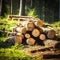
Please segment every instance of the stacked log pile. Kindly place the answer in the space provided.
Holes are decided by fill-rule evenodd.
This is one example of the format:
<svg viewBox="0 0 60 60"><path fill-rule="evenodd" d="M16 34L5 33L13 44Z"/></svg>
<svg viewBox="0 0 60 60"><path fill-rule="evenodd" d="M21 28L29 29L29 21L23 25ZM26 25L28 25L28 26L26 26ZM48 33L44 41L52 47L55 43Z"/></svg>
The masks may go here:
<svg viewBox="0 0 60 60"><path fill-rule="evenodd" d="M16 27L13 28L13 33L11 34L15 35L15 42L19 43L17 44L23 44L34 45L38 44L36 45L44 45L45 40L48 39L54 39L56 35L56 31L53 29L46 29L42 26L44 26L44 23L39 19L35 20L29 20L29 21L25 23L25 25L22 23L18 23Z"/></svg>

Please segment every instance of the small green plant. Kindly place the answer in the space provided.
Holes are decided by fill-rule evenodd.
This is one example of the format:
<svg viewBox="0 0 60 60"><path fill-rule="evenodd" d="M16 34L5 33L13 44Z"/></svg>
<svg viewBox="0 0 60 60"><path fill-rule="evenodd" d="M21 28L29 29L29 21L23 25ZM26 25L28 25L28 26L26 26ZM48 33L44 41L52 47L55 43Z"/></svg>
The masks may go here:
<svg viewBox="0 0 60 60"><path fill-rule="evenodd" d="M57 34L60 35L60 21L56 22L55 22L51 24L54 29L55 29Z"/></svg>
<svg viewBox="0 0 60 60"><path fill-rule="evenodd" d="M6 20L5 18L3 19L0 18L0 30L6 29L4 30L9 31L11 31L14 26L16 26L17 21Z"/></svg>
<svg viewBox="0 0 60 60"><path fill-rule="evenodd" d="M34 9L30 9L32 8L26 6L25 11L26 9L26 15L29 16L34 17L35 18L39 16L36 14L36 12L35 7Z"/></svg>
<svg viewBox="0 0 60 60"><path fill-rule="evenodd" d="M35 9L31 9L28 13L28 14L26 15L31 16L36 18L38 15L36 15Z"/></svg>
<svg viewBox="0 0 60 60"><path fill-rule="evenodd" d="M10 48L1 48L0 51L0 59L3 60L42 60L42 55L35 54L33 55L29 55L25 53L24 52L23 50Z"/></svg>

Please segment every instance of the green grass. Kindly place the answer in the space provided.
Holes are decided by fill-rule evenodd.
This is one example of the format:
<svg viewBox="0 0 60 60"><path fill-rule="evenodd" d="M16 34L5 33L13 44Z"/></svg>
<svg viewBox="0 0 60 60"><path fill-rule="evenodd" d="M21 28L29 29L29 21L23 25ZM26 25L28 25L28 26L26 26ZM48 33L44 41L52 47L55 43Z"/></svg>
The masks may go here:
<svg viewBox="0 0 60 60"><path fill-rule="evenodd" d="M27 58L27 55L23 53L23 51L17 49L7 48L3 49L5 48L1 48L0 51L0 59L3 60L16 60L21 59L22 60L23 58Z"/></svg>
<svg viewBox="0 0 60 60"><path fill-rule="evenodd" d="M7 18L1 19L0 17L0 30L6 29L4 30L9 31L11 31L14 26L16 26L16 25L18 21L7 20Z"/></svg>
<svg viewBox="0 0 60 60"><path fill-rule="evenodd" d="M34 53L34 56L29 54L27 54L23 51L22 47L23 49L23 45L20 45L20 46L17 44L15 44L15 45L9 48L0 48L0 60L41 60L42 58L42 54L41 56L37 54L36 56Z"/></svg>

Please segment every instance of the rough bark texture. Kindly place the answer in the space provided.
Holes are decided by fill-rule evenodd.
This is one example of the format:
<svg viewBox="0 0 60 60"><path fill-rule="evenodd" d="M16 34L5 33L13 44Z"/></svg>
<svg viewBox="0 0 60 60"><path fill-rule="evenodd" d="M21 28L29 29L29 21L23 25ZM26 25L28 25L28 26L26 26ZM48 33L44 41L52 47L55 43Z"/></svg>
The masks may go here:
<svg viewBox="0 0 60 60"><path fill-rule="evenodd" d="M56 33L55 30L49 30L47 36L47 37L52 39L53 38L54 38Z"/></svg>
<svg viewBox="0 0 60 60"><path fill-rule="evenodd" d="M16 37L15 37L15 42L17 42L19 44L23 43L23 44L33 45L36 44L36 45L44 45L44 41L48 39L49 40L49 39L58 39L56 38L56 31L52 29L48 28L46 30L42 25L40 25L40 23L41 21L40 21L39 20L37 21L36 20L34 21L34 20L29 20L26 25L27 25L27 27L26 26L22 26L20 24L17 24L17 26L13 29L13 33L15 33L15 35ZM38 22L38 25L37 24L35 25L35 22ZM24 24L22 23L22 25ZM43 25L43 22L42 22ZM39 22L38 22L39 21ZM14 35L14 34L13 34ZM49 42L49 41L48 41ZM50 43L49 44L50 44ZM53 45L53 44L52 44Z"/></svg>
<svg viewBox="0 0 60 60"><path fill-rule="evenodd" d="M19 45L20 44L22 43L23 35L22 34L18 34L15 38L15 43L16 41Z"/></svg>
<svg viewBox="0 0 60 60"><path fill-rule="evenodd" d="M33 22L29 22L27 25L27 29L30 31L32 31L33 30L35 26Z"/></svg>
<svg viewBox="0 0 60 60"><path fill-rule="evenodd" d="M25 15L25 0L20 0L20 10L19 14L20 16Z"/></svg>

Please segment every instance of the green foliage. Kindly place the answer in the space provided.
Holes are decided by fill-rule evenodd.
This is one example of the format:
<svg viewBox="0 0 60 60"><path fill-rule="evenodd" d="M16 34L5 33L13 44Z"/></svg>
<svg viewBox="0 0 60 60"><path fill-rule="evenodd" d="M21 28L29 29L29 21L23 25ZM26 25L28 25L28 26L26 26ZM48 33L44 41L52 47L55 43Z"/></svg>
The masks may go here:
<svg viewBox="0 0 60 60"><path fill-rule="evenodd" d="M0 58L1 60L42 60L42 55L39 55L39 54L34 54L34 55L31 55L31 54L26 54L23 49L18 49L24 46L23 45L20 45L20 46L18 44L15 44L14 46L11 47L11 48L0 48ZM18 46L19 46L19 47ZM18 47L18 48L17 48Z"/></svg>
<svg viewBox="0 0 60 60"><path fill-rule="evenodd" d="M39 16L36 14L36 12L35 8L33 9L30 8L26 6L26 10L25 8L26 12L26 14L27 16L31 16L35 18Z"/></svg>
<svg viewBox="0 0 60 60"><path fill-rule="evenodd" d="M0 30L6 29L4 30L9 31L11 31L14 26L16 25L17 21L13 21L5 19L6 18L2 19L0 17Z"/></svg>
<svg viewBox="0 0 60 60"><path fill-rule="evenodd" d="M42 60L42 55L38 54L33 54L33 55L26 53L25 53L24 49L24 45L20 44L22 45L18 45L16 42L15 45L11 46L10 45L6 43L5 45L4 42L7 38L8 37L1 37L0 40L0 60Z"/></svg>
<svg viewBox="0 0 60 60"><path fill-rule="evenodd" d="M57 31L55 32L60 35L60 21L52 23L53 28Z"/></svg>
<svg viewBox="0 0 60 60"><path fill-rule="evenodd" d="M16 50L9 48L5 49L1 48L0 51L0 59L3 60L16 60L21 59L25 57L27 56L22 52L24 51L18 50L16 48Z"/></svg>

